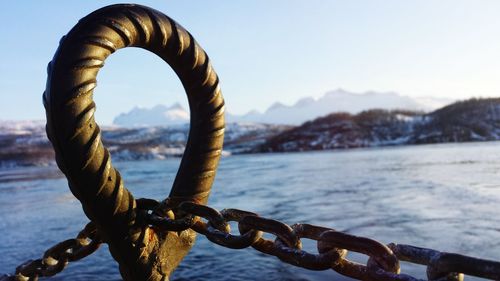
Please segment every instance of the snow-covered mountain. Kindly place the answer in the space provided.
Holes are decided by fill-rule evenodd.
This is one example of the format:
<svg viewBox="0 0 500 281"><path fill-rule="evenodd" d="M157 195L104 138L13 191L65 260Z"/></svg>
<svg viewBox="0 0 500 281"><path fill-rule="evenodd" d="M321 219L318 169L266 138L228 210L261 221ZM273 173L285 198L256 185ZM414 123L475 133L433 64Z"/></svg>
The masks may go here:
<svg viewBox="0 0 500 281"><path fill-rule="evenodd" d="M188 112L179 104L177 103L169 107L162 105L158 105L152 108L145 108L135 107L129 112L120 114L114 119L113 123L118 126L127 127L154 126L166 126L184 124L188 123L190 118L189 112Z"/></svg>
<svg viewBox="0 0 500 281"><path fill-rule="evenodd" d="M291 106L276 102L263 113L253 110L243 115L238 115L226 113L226 123L256 123L298 125L310 120L335 112L344 112L355 114L365 110L376 108L390 110L398 109L402 110L425 111L430 111L454 102L449 99L427 97L423 98L412 98L407 96L403 96L392 92L375 92L371 91L363 93L355 93L346 91L342 89L338 89L326 93L321 97L317 99L310 97L306 97L299 100ZM180 124L184 124L189 122L189 112L177 103L169 107L162 105L158 105L152 108L134 108L129 112L121 114L115 118L113 124L124 127L151 126L166 126Z"/></svg>
<svg viewBox="0 0 500 281"><path fill-rule="evenodd" d="M426 97L428 98L412 98L407 96L403 96L392 92L375 92L371 91L363 93L355 93L346 91L342 89L338 89L326 93L321 97L317 99L310 97L306 97L299 100L293 105L288 106L278 102L274 104L263 113L252 111L247 114L241 116L228 114L227 117L228 122L255 122L277 124L282 124L299 125L305 122L333 112L344 112L356 114L362 111L375 108L379 109L394 110L431 111L437 109L454 101L449 99Z"/></svg>

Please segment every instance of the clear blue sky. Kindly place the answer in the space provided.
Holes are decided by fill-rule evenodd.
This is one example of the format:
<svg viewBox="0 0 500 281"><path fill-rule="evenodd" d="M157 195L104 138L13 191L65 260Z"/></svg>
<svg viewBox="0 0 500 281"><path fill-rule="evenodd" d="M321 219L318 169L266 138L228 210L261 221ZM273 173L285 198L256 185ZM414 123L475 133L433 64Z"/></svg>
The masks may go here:
<svg viewBox="0 0 500 281"><path fill-rule="evenodd" d="M410 96L430 96L463 99L473 96L500 96L500 1L473 0L465 1L454 0L428 1L373 0L331 1L321 0L226 1L138 1L137 3L150 6L170 16L190 31L209 55L220 79L229 112L243 113L253 109L263 110L277 100L290 105L303 96L319 97L329 90L341 88L357 92L374 91L393 91ZM46 65L52 57L61 36L68 32L78 19L99 7L118 2L112 1L5 1L0 4L1 63L0 68L0 120L44 119L45 115L41 100L46 78ZM137 105L149 107L158 104L186 103L183 90L170 68L156 57L142 50L129 48L113 54L99 74L95 96L98 122L109 124L114 116Z"/></svg>

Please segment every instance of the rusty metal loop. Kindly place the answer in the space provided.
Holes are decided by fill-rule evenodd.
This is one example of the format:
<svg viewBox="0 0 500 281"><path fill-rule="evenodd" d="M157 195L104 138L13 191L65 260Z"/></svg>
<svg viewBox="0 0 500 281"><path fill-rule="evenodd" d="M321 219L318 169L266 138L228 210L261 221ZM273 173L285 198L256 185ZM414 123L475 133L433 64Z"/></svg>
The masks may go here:
<svg viewBox="0 0 500 281"><path fill-rule="evenodd" d="M273 241L269 240L262 237L252 244L252 247L257 250L264 253L275 256L281 259L284 258L283 261L287 262L286 257L289 253L295 249L300 250L302 247L300 239L293 233L293 229L289 226L281 222L275 220L254 216L247 216L242 218L239 224L243 232L252 229L274 234L277 238Z"/></svg>
<svg viewBox="0 0 500 281"><path fill-rule="evenodd" d="M72 252L67 255L68 261L71 262L79 260L86 257L91 254L98 250L103 241L98 240L92 240L88 242L82 239L83 240L79 240L79 247L76 248L72 250Z"/></svg>
<svg viewBox="0 0 500 281"><path fill-rule="evenodd" d="M463 274L494 280L500 280L500 262L470 257L458 254L442 252L431 249L412 246L410 245L390 243L388 246L400 260L411 262L427 266L427 274L429 280L438 280L442 278L449 278L455 276L457 281L464 278L459 274Z"/></svg>
<svg viewBox="0 0 500 281"><path fill-rule="evenodd" d="M375 258L370 257L367 262L366 270L367 268L366 274L368 274L373 280L378 281L424 281L426 280L419 279L409 275L400 273L396 273L389 271L387 271L380 267L378 263L373 259ZM445 279L448 281L453 281L456 279ZM441 280L444 281L446 280Z"/></svg>
<svg viewBox="0 0 500 281"><path fill-rule="evenodd" d="M208 221L208 225L200 221L196 221L192 228L194 230L197 232L205 235L209 231L208 228L213 227L223 232L228 233L230 232L230 227L220 212L210 207L203 205L198 204L191 202L187 201L181 203L177 208L183 212L197 216L205 219Z"/></svg>
<svg viewBox="0 0 500 281"><path fill-rule="evenodd" d="M147 223L155 226L164 231L173 231L178 232L186 230L192 227L196 223L195 216L187 216L180 219L175 219L166 217L162 217L153 214L146 217L146 221Z"/></svg>
<svg viewBox="0 0 500 281"><path fill-rule="evenodd" d="M446 253L442 253L438 256L432 258L426 270L428 279L432 281L451 276L457 276L452 280L463 281L463 274L498 280L499 272L497 267L500 264L496 263L496 266L492 266L492 262L484 260L477 260L457 254ZM497 269L495 273L495 268Z"/></svg>
<svg viewBox="0 0 500 281"><path fill-rule="evenodd" d="M89 238L93 240L97 240L100 239L98 235L99 234L97 228L96 224L92 222L90 222L85 225L85 226L77 235L77 239L82 239Z"/></svg>
<svg viewBox="0 0 500 281"><path fill-rule="evenodd" d="M290 264L312 270L325 270L329 269L348 253L346 250L333 247L318 254L312 254L300 249L291 248L291 249L288 255L282 257L281 259ZM333 229L307 224L293 224L291 227L294 234L298 239L305 238L317 241L319 240L322 233ZM280 238L276 239L281 242Z"/></svg>
<svg viewBox="0 0 500 281"><path fill-rule="evenodd" d="M160 203L160 202L154 199L146 198L137 198L136 201L136 207L141 210L150 210L152 211L159 207Z"/></svg>
<svg viewBox="0 0 500 281"><path fill-rule="evenodd" d="M79 260L95 252L99 248L103 241L99 235L96 225L91 222L86 225L82 231L80 231L76 238L78 244L72 249L71 253L67 254L68 260L70 262L74 261Z"/></svg>
<svg viewBox="0 0 500 281"><path fill-rule="evenodd" d="M209 240L219 245L229 248L236 249L240 249L248 247L255 243L262 236L262 232L257 230L252 229L248 230L243 230L240 226L239 229L240 235L233 235L228 232L219 230L218 228L214 228L210 220L205 230L205 233L203 233L207 238ZM229 221L233 221L240 222L244 217L249 216L258 216L257 214L249 212L236 209L225 209L220 212L226 223Z"/></svg>
<svg viewBox="0 0 500 281"><path fill-rule="evenodd" d="M327 231L321 234L320 239L318 243L318 247L321 248L328 246L332 246L348 250L365 254L374 259L374 262L384 270L392 273L399 274L400 269L399 262L397 258L388 247L374 240L368 238L356 236L336 231ZM331 268L343 274L354 278L363 279L370 278L366 275L370 275L372 279L377 277L378 270L370 264L368 267L360 264L343 259L336 265ZM370 272L375 272L372 277Z"/></svg>
<svg viewBox="0 0 500 281"><path fill-rule="evenodd" d="M41 271L41 276L52 276L60 272L67 266L68 262L68 254L70 250L78 245L77 239L68 239L57 244L47 250L44 254L42 259L42 263L44 267Z"/></svg>
<svg viewBox="0 0 500 281"><path fill-rule="evenodd" d="M156 200L152 199L139 198L141 199L136 199L138 212L139 217L144 220L147 224L151 225L163 231L173 231L178 232L186 230L190 228L195 224L196 220L194 215L188 214L180 218L176 219L175 215L169 207L164 209L161 207L168 207L164 204L162 204Z"/></svg>
<svg viewBox="0 0 500 281"><path fill-rule="evenodd" d="M22 264L17 267L15 272L15 276L16 280L23 280L34 281L38 280L38 276L40 275L42 270L44 266L42 262L42 259L38 259L34 260L29 260Z"/></svg>

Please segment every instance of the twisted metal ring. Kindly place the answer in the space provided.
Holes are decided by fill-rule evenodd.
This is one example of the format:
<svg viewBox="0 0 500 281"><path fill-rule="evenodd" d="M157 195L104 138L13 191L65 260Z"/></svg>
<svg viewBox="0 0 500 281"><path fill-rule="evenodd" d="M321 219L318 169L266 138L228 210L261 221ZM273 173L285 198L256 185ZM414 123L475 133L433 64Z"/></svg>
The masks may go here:
<svg viewBox="0 0 500 281"><path fill-rule="evenodd" d="M118 49L126 47L139 47L153 52L170 65L179 77L187 93L191 112L191 128L185 153L169 197L188 198L196 202L205 203L212 184L222 147L224 128L224 103L219 87L218 78L213 69L206 54L187 31L171 19L159 12L146 7L135 5L114 5L97 10L81 20L61 41L55 56L48 66L48 77L46 90L43 96L47 117L47 133L56 152L56 158L58 165L68 178L71 191L82 202L86 215L99 225L110 224L109 229L122 230L130 226L134 219L135 200L131 194L124 186L121 176L111 163L110 153L102 144L100 130L94 119L95 105L93 98L93 91L96 86L96 77L106 58Z"/></svg>
<svg viewBox="0 0 500 281"><path fill-rule="evenodd" d="M136 223L136 200L125 187L121 176L111 163L111 155L102 143L100 129L94 118L96 106L93 100L93 91L96 86L96 77L106 58L120 48L137 47L151 51L169 64L180 79L187 94L191 115L189 136L182 160L169 196L174 201L190 201L205 204L211 188L222 149L224 132L224 102L219 85L219 80L206 54L187 31L174 21L160 12L144 6L119 4L102 8L81 19L66 36L61 39L59 47L47 68L48 78L43 98L47 120L46 131L55 151L57 164L68 180L70 190L81 201L83 209L88 218L95 223L106 242L110 243L110 249L115 258L127 252L135 251L135 247L144 240L144 229ZM121 269L123 276L132 275L149 277L141 273L126 272ZM136 264L138 252L127 263ZM158 264L159 271L164 272Z"/></svg>

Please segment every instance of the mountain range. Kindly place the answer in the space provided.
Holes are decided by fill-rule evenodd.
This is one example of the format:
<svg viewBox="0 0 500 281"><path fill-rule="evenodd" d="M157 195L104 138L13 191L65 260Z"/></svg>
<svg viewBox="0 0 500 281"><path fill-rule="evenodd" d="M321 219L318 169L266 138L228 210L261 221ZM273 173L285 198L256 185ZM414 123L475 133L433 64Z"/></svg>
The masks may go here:
<svg viewBox="0 0 500 281"><path fill-rule="evenodd" d="M397 109L403 110L424 111L430 111L443 106L452 102L454 100L439 98L413 98L401 95L391 92L376 92L354 93L346 91L342 89L328 92L319 98L306 97L299 100L294 105L285 105L279 102L274 103L263 113L253 110L243 115L239 115L226 113L226 121L229 123L239 123L243 122L258 123L292 125L299 125L305 122L328 114L332 112L346 112L354 114L373 108L392 110ZM183 124L189 122L189 114L180 104L175 104L169 107L162 105L158 105L152 108L140 108L136 107L126 113L121 114L114 119L113 123L119 126L126 127L172 125Z"/></svg>
<svg viewBox="0 0 500 281"><path fill-rule="evenodd" d="M500 140L500 98L489 99L473 99L454 103L430 112L395 109L369 109L358 113L336 112L305 122L299 126L293 126L277 124L249 123L226 123L223 155L247 153L303 151L414 144ZM170 126L138 126L134 127L106 126L101 128L103 142L111 153L113 161L128 160L161 159L182 156L189 132L189 124L184 123ZM0 121L0 167L54 165L54 152L46 136L43 121ZM179 106L175 106L173 110L179 110Z"/></svg>

